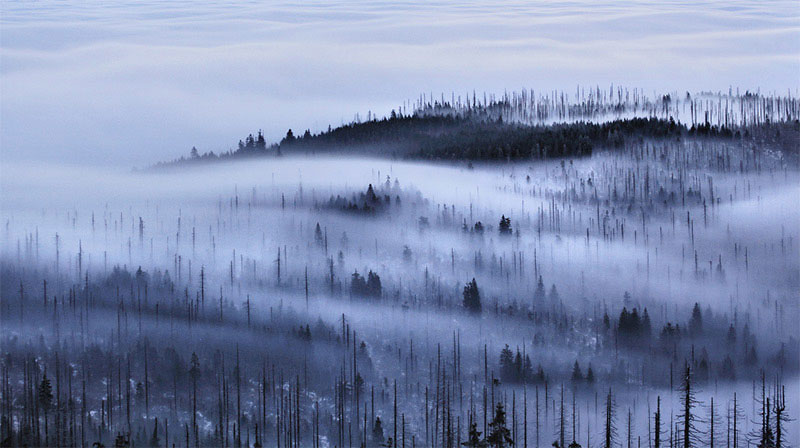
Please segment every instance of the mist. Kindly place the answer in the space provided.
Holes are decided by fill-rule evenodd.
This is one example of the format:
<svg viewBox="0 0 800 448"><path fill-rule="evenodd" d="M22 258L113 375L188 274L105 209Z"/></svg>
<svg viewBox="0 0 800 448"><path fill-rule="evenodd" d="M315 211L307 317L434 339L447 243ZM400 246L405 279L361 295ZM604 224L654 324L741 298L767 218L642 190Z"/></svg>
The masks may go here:
<svg viewBox="0 0 800 448"><path fill-rule="evenodd" d="M88 2L0 2L0 446L141 447L404 447L777 448L800 445L800 206L800 5L796 2L493 2L309 2L304 3Z"/></svg>
<svg viewBox="0 0 800 448"><path fill-rule="evenodd" d="M756 170L730 171L685 162L679 170L686 185L678 184L671 161L652 157L643 162L636 151L600 151L587 158L507 163L433 163L350 156L289 156L148 171L17 163L2 178L3 240L4 345L15 356L53 343L69 333L109 354L128 351L123 361L99 358L111 390L88 389L118 408L109 416L93 415L102 428L84 439L112 440L114 433L164 431L153 422L186 425L189 439L203 445L264 443L308 446L375 445L376 415L387 425L401 420L401 436L385 425L385 435L426 446L453 446L467 438L468 420L492 420L493 403L505 403L517 443L544 446L565 437L600 446L608 430L604 415L613 411L613 443L653 437L653 416L659 399L662 413L682 413L684 362L695 370L698 427L707 427L713 397L718 439L756 440L761 375L769 379L766 395L781 401L786 386L789 411L797 407L798 269L798 172L777 159L764 159ZM190 353L198 356L203 397L196 405L186 388L171 390L170 381L186 378ZM620 312L643 311L651 328L639 343L625 338ZM504 347L530 360L532 372L520 374L504 363ZM478 282L482 313L465 311L467 284ZM649 173L635 194L616 179L641 175ZM785 441L797 440L796 421L783 424ZM438 405L458 415L457 424L443 419ZM500 216L511 217L511 232L503 234ZM708 429L697 430L697 443L708 443ZM675 325L685 328L677 340L666 331ZM732 330L745 346L724 342ZM57 366L59 362L51 349L43 364ZM229 401L231 380L236 382L236 405ZM158 437L181 441L172 429ZM174 369L173 378L159 376L163 368ZM287 425L286 411L302 420ZM249 443L234 428L247 427ZM114 381L131 383L128 393ZM736 437L729 427L736 413ZM192 405L207 409L193 416Z"/></svg>

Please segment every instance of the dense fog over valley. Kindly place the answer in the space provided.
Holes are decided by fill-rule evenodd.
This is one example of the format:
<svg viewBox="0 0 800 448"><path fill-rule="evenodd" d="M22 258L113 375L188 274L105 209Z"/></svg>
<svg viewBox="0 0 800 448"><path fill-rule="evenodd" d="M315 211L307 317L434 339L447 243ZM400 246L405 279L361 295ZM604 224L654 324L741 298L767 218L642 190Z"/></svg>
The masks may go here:
<svg viewBox="0 0 800 448"><path fill-rule="evenodd" d="M244 3L182 2L99 3L46 1L0 3L0 447L325 447L786 448L800 445L800 101L798 90L800 11L797 2L567 2L521 3L381 2Z"/></svg>
<svg viewBox="0 0 800 448"><path fill-rule="evenodd" d="M451 163L325 155L244 159L163 170L132 171L17 165L4 179L3 320L9 387L19 378L12 368L24 362L30 384L41 384L45 366L65 384L87 382L86 411L65 405L65 417L95 422L80 434L54 433L44 437L111 442L129 429L138 443L149 443L156 419L172 429L158 438L193 445L285 444L303 446L375 446L376 417L383 422L384 440L395 436L394 423L404 427L406 444L454 446L469 439L469 421L489 435L496 403L504 404L511 441L534 446L560 441L561 410L569 441L573 422L579 444L604 445L609 390L613 404L612 444L628 444L628 412L632 443L654 442L653 415L660 398L662 441L681 442L684 369L689 366L697 396L697 443L709 440L710 399L715 398L716 440L732 439L733 400L736 393L738 445L756 439L762 374L768 396L796 405L798 358L797 304L798 172L793 159L768 152L734 170L699 163L711 152L736 157L735 144L714 138L686 138L676 141L645 141L619 149L598 149L589 157L510 162ZM197 356L200 393L195 416L193 391L187 387L191 354ZM783 422L785 444L796 439L795 420Z"/></svg>

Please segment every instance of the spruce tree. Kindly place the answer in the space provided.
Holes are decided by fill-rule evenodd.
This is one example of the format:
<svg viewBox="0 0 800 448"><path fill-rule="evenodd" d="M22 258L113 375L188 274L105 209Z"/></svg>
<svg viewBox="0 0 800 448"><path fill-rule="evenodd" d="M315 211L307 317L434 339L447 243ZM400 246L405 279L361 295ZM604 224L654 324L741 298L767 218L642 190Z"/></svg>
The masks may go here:
<svg viewBox="0 0 800 448"><path fill-rule="evenodd" d="M584 378L578 362L577 359L574 364L571 378L573 382L579 382L583 380Z"/></svg>
<svg viewBox="0 0 800 448"><path fill-rule="evenodd" d="M513 445L513 440L510 431L506 426L506 414L502 402L498 402L495 411L495 415L492 421L489 425L490 431L487 441L491 447L502 448Z"/></svg>
<svg viewBox="0 0 800 448"><path fill-rule="evenodd" d="M477 284L474 277L471 282L468 282L464 288L463 293L463 304L466 309L471 312L476 313L480 313L482 308L481 303L480 295Z"/></svg>
<svg viewBox="0 0 800 448"><path fill-rule="evenodd" d="M503 215L499 223L498 229L500 234L503 235L509 235L512 233L511 222L510 218L508 218Z"/></svg>
<svg viewBox="0 0 800 448"><path fill-rule="evenodd" d="M373 425L372 432L372 446L379 447L383 445L384 441L384 434L380 417L376 417Z"/></svg>
<svg viewBox="0 0 800 448"><path fill-rule="evenodd" d="M468 437L467 441L462 443L462 447L463 446L470 448L484 448L488 446L487 441L480 438L481 432L477 430L477 423L472 422L469 429L468 433Z"/></svg>

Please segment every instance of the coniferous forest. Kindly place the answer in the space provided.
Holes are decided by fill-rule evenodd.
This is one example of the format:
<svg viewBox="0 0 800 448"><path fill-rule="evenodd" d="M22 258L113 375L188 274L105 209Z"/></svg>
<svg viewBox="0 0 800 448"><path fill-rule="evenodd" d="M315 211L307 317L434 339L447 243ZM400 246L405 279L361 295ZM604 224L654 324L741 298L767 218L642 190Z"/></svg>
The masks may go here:
<svg viewBox="0 0 800 448"><path fill-rule="evenodd" d="M1 446L136 447L468 447L785 448L799 444L800 388L798 210L800 103L797 98L746 93L644 96L641 92L612 88L567 93L441 96L404 104L385 117L370 116L317 133L288 131L284 139L270 144L259 131L225 151L192 149L188 157L121 174L68 170L35 179L17 172L4 185L0 281L0 442Z"/></svg>

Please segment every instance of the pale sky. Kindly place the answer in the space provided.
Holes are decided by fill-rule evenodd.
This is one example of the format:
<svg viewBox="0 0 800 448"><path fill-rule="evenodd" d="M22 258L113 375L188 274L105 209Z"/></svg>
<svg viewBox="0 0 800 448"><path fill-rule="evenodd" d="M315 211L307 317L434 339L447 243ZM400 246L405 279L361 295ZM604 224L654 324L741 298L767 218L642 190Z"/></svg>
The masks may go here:
<svg viewBox="0 0 800 448"><path fill-rule="evenodd" d="M0 154L5 161L41 161L140 166L186 154L193 145L201 151L225 151L249 133L263 128L269 142L278 139L289 129L318 131L372 111L381 115L422 93L502 92L522 89L575 91L576 86L607 88L611 84L660 92L743 89L796 94L800 81L800 1L627 2L563 1L549 2L362 2L358 1L221 3L178 1L107 2L46 0L33 2L0 2Z"/></svg>

